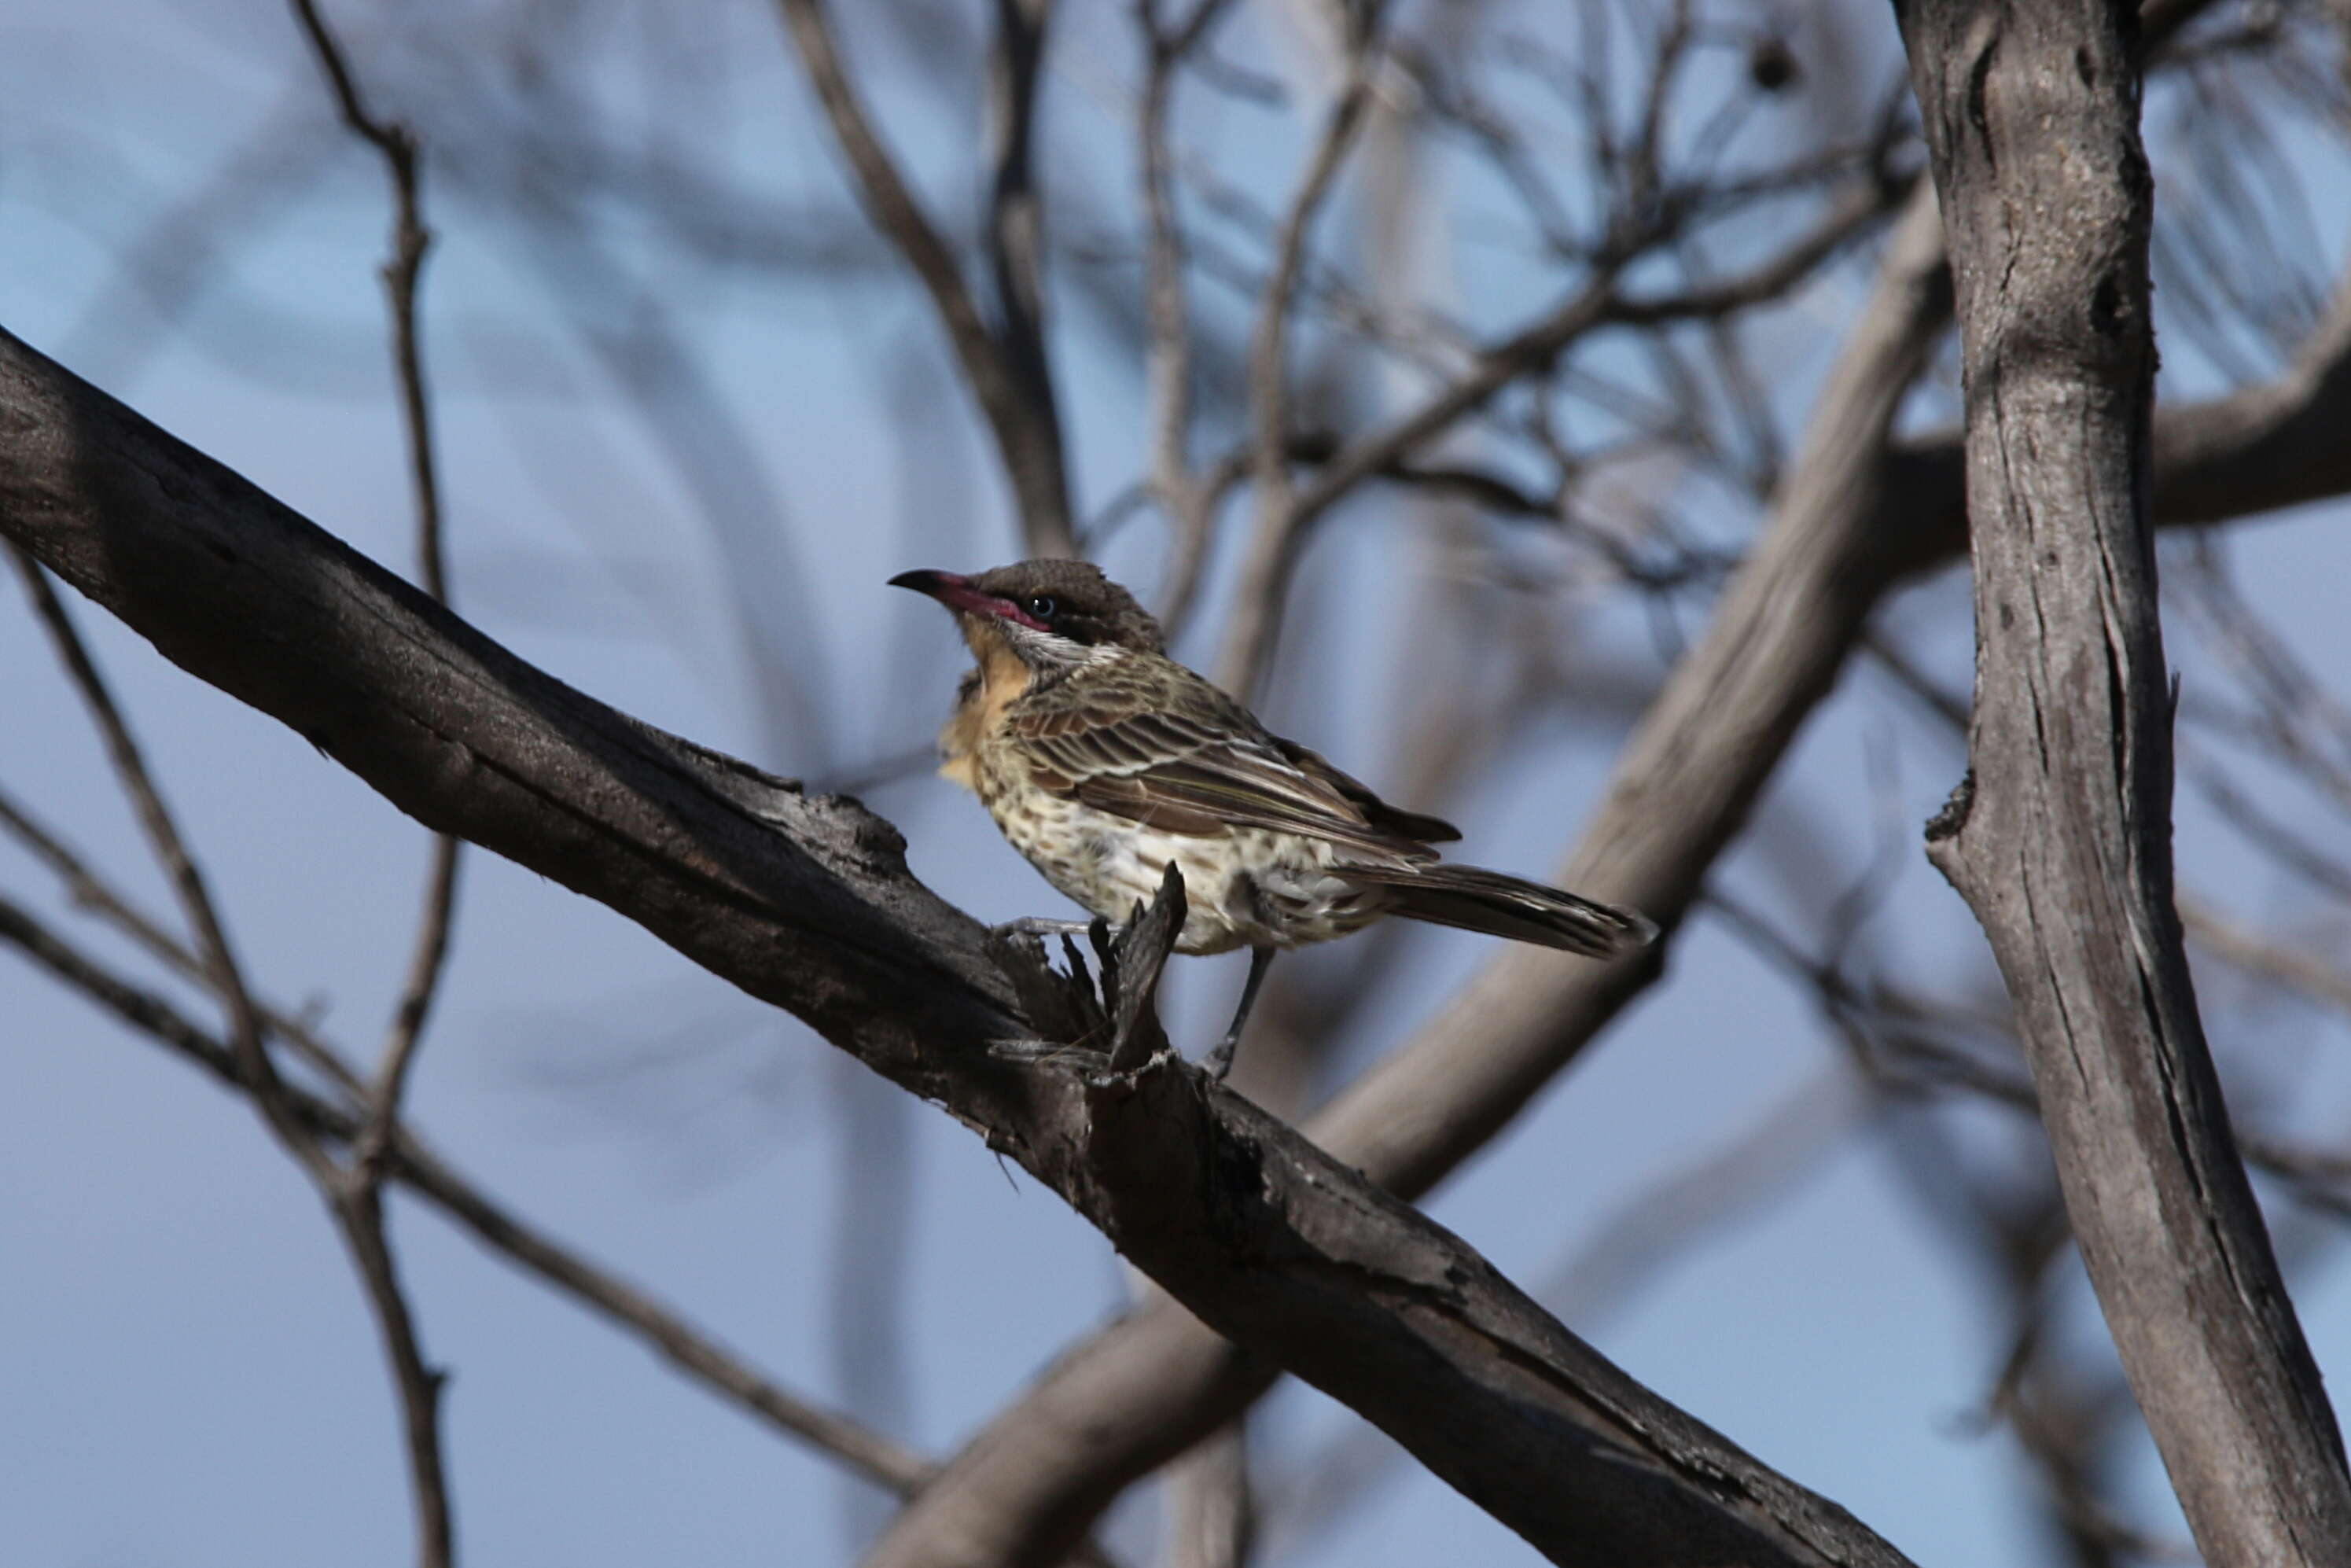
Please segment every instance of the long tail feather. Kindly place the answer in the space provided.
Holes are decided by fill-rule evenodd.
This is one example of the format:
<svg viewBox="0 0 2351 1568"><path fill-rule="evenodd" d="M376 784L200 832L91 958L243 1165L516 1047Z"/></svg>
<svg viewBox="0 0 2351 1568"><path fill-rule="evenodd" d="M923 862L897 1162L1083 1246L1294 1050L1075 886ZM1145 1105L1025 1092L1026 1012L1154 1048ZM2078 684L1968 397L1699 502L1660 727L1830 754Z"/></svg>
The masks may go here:
<svg viewBox="0 0 2351 1568"><path fill-rule="evenodd" d="M1348 879L1388 886L1400 896L1395 913L1412 918L1604 958L1648 945L1658 935L1656 924L1635 911L1593 901L1567 892L1476 867L1439 863L1404 868L1346 868Z"/></svg>

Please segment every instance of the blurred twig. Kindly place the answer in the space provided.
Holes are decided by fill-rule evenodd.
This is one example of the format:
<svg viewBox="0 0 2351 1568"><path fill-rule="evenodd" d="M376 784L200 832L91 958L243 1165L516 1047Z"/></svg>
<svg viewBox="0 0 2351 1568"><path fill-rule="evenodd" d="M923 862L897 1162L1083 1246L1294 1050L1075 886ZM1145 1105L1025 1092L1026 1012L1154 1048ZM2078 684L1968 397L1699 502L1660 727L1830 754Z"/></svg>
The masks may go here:
<svg viewBox="0 0 2351 1568"><path fill-rule="evenodd" d="M1173 524L1176 544L1161 600L1161 618L1172 637L1188 622L1208 552L1220 494L1194 472L1188 451L1192 422L1192 329L1186 288L1186 243L1171 187L1169 122L1177 68L1198 47L1227 6L1228 0L1195 0L1191 12L1173 28L1163 27L1156 0L1143 0L1135 11L1147 49L1144 85L1136 115L1147 240L1144 305L1147 332L1146 379L1150 406L1152 488Z"/></svg>
<svg viewBox="0 0 2351 1568"><path fill-rule="evenodd" d="M444 1568L455 1559L449 1494L436 1425L440 1375L425 1364L384 1227L374 1161L360 1157L339 1167L296 1107L297 1092L280 1079L269 1056L260 1016L201 873L164 802L120 709L40 568L14 546L10 552L64 664L80 692L190 925L213 992L227 1010L235 1061L251 1098L284 1148L301 1165L330 1205L378 1321L402 1402L417 1524L420 1568Z"/></svg>
<svg viewBox="0 0 2351 1568"><path fill-rule="evenodd" d="M1075 552L1075 535L1064 467L1061 431L1050 395L1040 402L1014 361L1020 354L984 321L952 253L906 184L878 136L840 57L822 0L778 0L812 87L854 175L861 200L873 223L888 235L925 287L1003 456L1031 555L1068 556ZM1029 226L1002 214L1007 202L1033 203L1037 197L1026 176L1027 118L1034 113L1034 61L1024 77L1007 58L1007 89L1026 85L1027 92L1007 92L1001 144L1007 155L1019 153L1017 177L1008 179L999 168L998 214L1015 229ZM1009 33L1004 47L1041 47L1043 10L1034 0L999 0L999 22ZM1008 276L1017 287L1034 258L1016 266L1008 252ZM1041 374L1041 348L1032 370Z"/></svg>
<svg viewBox="0 0 2351 1568"><path fill-rule="evenodd" d="M1271 605L1288 585L1280 561L1288 554L1293 507L1287 446L1290 423L1288 340L1293 298L1310 234L1355 137L1370 99L1373 78L1380 58L1377 31L1380 6L1372 5L1348 25L1343 83L1326 115L1316 146L1279 230L1272 271L1260 298L1249 350L1249 392L1252 432L1250 472L1256 493L1257 526L1238 611L1245 627L1272 614ZM1228 660L1224 686L1246 697L1257 688L1263 673L1262 659L1237 671Z"/></svg>
<svg viewBox="0 0 2351 1568"><path fill-rule="evenodd" d="M446 1164L402 1124L394 1124L385 1143L387 1178L413 1189L489 1249L638 1338L705 1388L760 1420L832 1456L900 1495L909 1495L924 1483L934 1469L919 1456L846 1416L802 1399L760 1374L653 1295L581 1257L521 1219ZM156 996L116 976L11 900L0 895L0 940L11 943L69 987L241 1094L253 1095L253 1085L235 1051ZM360 1112L290 1085L283 1088L286 1103L307 1134L350 1148L364 1133Z"/></svg>
<svg viewBox="0 0 2351 1568"><path fill-rule="evenodd" d="M1651 236L1617 259L1604 258L1591 281L1548 314L1478 354L1466 371L1395 420L1343 444L1307 488L1270 521L1262 515L1219 665L1219 683L1234 692L1251 692L1260 682L1279 632L1280 608L1307 528L1364 478L1383 473L1525 376L1548 367L1573 343L1600 327L1718 318L1779 297L1872 225L1907 191L1870 182L1855 186L1819 224L1766 262L1732 280L1667 294L1627 296L1616 287L1620 270Z"/></svg>
<svg viewBox="0 0 2351 1568"><path fill-rule="evenodd" d="M2199 946L2236 967L2284 985L2332 1009L2351 1021L2351 971L2321 956L2241 926L2201 900L2185 893L2179 896L2179 913L2188 936Z"/></svg>
<svg viewBox="0 0 2351 1568"><path fill-rule="evenodd" d="M401 1398L417 1518L419 1562L425 1568L444 1568L455 1559L450 1493L438 1424L442 1375L425 1363L387 1232L381 1191L383 1166L407 1079L445 967L455 914L461 852L459 840L444 833L435 840L409 966L383 1043L367 1112L366 1126L347 1165L339 1171L319 1154L311 1164L339 1216L348 1246L370 1291ZM329 83L347 129L373 147L385 163L393 198L392 255L382 269L416 512L416 538L421 584L435 601L448 601L441 500L419 323L418 289L432 235L423 218L418 143L405 126L371 115L344 54L314 0L292 0L294 12Z"/></svg>

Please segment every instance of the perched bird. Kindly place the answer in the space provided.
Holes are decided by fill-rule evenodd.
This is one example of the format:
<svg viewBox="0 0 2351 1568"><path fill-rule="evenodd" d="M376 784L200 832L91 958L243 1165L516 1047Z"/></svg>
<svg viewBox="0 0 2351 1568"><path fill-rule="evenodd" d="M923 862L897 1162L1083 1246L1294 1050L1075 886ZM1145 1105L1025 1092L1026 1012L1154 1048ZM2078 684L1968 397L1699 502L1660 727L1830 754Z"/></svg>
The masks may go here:
<svg viewBox="0 0 2351 1568"><path fill-rule="evenodd" d="M1223 1077L1274 952L1343 936L1391 914L1604 958L1649 943L1657 928L1640 914L1490 871L1443 863L1431 845L1461 836L1447 822L1395 809L1310 749L1272 734L1227 693L1166 655L1161 628L1133 597L1089 562L1038 559L967 577L932 570L904 572L890 582L933 597L953 612L976 661L941 737L944 776L976 791L1008 841L1063 894L1113 924L1155 896L1171 860L1183 874L1188 911L1175 950L1208 956L1248 946L1253 956L1239 1008L1207 1066ZM1027 930L1065 928L1066 923L1028 921Z"/></svg>

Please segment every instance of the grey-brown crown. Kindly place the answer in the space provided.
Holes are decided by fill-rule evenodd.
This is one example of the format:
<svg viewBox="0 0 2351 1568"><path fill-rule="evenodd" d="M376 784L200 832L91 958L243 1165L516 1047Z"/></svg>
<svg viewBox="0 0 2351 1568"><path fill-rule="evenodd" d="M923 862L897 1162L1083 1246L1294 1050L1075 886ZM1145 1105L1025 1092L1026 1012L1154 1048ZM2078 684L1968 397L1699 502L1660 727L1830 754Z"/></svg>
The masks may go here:
<svg viewBox="0 0 2351 1568"><path fill-rule="evenodd" d="M1156 621L1122 587L1088 561L1042 558L1007 565L967 578L935 571L908 572L892 582L927 593L964 614L987 614L1085 646L1112 645L1153 653L1164 653L1165 637Z"/></svg>

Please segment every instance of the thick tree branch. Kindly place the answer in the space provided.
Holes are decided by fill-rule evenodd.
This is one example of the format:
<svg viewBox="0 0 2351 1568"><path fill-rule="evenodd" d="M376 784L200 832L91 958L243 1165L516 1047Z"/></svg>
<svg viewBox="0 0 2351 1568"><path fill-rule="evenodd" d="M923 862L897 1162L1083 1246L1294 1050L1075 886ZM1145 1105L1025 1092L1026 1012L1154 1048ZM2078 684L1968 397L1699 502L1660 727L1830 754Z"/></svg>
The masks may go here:
<svg viewBox="0 0 2351 1568"><path fill-rule="evenodd" d="M630 720L536 670L223 468L0 334L0 528L188 670L289 725L426 825L466 837L612 907L748 994L791 1010L884 1076L942 1103L1058 1192L1192 1312L1357 1409L1559 1563L1681 1558L1738 1563L1901 1563L1902 1557L1836 1508L1773 1473L1635 1384L1562 1328L1462 1243L1280 1124L1165 1054L1129 1075L1008 1059L995 1042L1043 1040L1076 1046L1086 1016L1072 989L912 879L894 831L849 800L807 798L792 785Z"/></svg>
<svg viewBox="0 0 2351 1568"><path fill-rule="evenodd" d="M2157 526L2199 528L2351 494L2351 443L2340 438L2351 425L2351 272L2345 273L2325 316L2279 378L2220 398L2156 409L2152 434L2152 517ZM1890 462L1889 486L1906 502L1886 517L1889 570L1903 578L1938 570L1965 554L1968 544L1962 433L1948 430L1899 446Z"/></svg>
<svg viewBox="0 0 2351 1568"><path fill-rule="evenodd" d="M2198 1013L2174 901L2170 849L2171 703L2158 614L2148 479L2155 363L2147 260L2153 185L2139 141L2135 18L2107 5L1989 8L1955 0L1914 0L1898 7L1949 238L1968 396L1966 460L1980 653L1970 776L1928 830L1930 855L1978 912L2012 997L2074 1235L2122 1361L2205 1559L2223 1568L2351 1562L2351 1486L2334 1416L2294 1315L2233 1140Z"/></svg>

